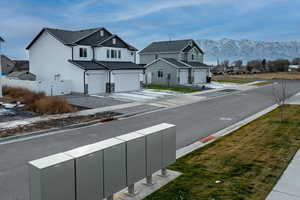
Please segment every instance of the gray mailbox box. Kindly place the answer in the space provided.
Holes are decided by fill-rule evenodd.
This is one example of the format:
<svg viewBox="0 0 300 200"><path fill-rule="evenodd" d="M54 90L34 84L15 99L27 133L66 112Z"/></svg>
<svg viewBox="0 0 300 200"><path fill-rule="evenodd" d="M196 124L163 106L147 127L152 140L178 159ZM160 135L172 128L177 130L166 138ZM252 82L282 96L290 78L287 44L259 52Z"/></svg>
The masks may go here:
<svg viewBox="0 0 300 200"><path fill-rule="evenodd" d="M152 174L160 169L162 169L162 136L159 125L147 128L135 132L141 133L139 134L145 135L146 139L146 175L148 176L152 176Z"/></svg>
<svg viewBox="0 0 300 200"><path fill-rule="evenodd" d="M151 184L152 180L151 179L152 174L158 170L163 169L176 160L176 126L171 124L163 123L158 125L137 131L135 131L146 136L146 165L147 183ZM165 173L165 170L162 172Z"/></svg>
<svg viewBox="0 0 300 200"><path fill-rule="evenodd" d="M106 146L100 143L96 143L91 145L83 146L66 152L64 153L74 158L75 165L76 169L76 200L87 200L85 199L94 200L99 200L104 198L103 191L103 149Z"/></svg>
<svg viewBox="0 0 300 200"><path fill-rule="evenodd" d="M163 168L165 168L171 164L174 164L172 163L176 162L176 126L171 124L164 123L159 126L162 128L162 144L163 148L162 153L162 164ZM165 173L165 171L162 172ZM164 173L163 175L165 175Z"/></svg>
<svg viewBox="0 0 300 200"><path fill-rule="evenodd" d="M101 142L105 147L103 151L104 173L104 196L108 198L108 199L112 199L112 195L122 189L126 188L126 149L125 142L115 138L111 138L113 139L106 140Z"/></svg>
<svg viewBox="0 0 300 200"><path fill-rule="evenodd" d="M30 196L30 200L67 200L75 200L75 186L74 163L73 158L62 153L57 154L46 157L36 160L29 162L29 180Z"/></svg>
<svg viewBox="0 0 300 200"><path fill-rule="evenodd" d="M126 158L127 182L127 186L129 186L129 193L132 194L134 193L134 183L146 177L146 145L145 136L141 134L134 132L127 134L117 137L116 138L126 142ZM132 189L130 188L133 187Z"/></svg>

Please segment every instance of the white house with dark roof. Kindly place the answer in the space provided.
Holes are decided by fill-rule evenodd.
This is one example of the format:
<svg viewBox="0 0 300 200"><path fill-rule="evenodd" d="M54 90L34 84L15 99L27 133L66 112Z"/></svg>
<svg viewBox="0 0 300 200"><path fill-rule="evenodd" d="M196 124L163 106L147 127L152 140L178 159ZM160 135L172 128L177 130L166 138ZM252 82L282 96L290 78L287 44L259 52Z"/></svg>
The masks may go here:
<svg viewBox="0 0 300 200"><path fill-rule="evenodd" d="M140 59L140 63L145 65L146 71L146 84L165 85L191 85L189 84L197 85L207 83L208 77L212 76L211 75L210 70L210 66L204 64L203 59L204 53L197 43L193 39L183 40L166 41L154 42L149 45L145 48L139 52Z"/></svg>
<svg viewBox="0 0 300 200"><path fill-rule="evenodd" d="M71 91L74 92L89 94L98 94L108 92L112 92L131 91L140 89L140 74L142 74L144 68L139 65L135 64L136 58L136 53L137 49L127 43L118 36L111 33L106 28L98 28L74 31L48 28L44 28L40 32L26 48L29 52L30 72L36 76L37 80L46 80L50 81L57 80L71 80Z"/></svg>

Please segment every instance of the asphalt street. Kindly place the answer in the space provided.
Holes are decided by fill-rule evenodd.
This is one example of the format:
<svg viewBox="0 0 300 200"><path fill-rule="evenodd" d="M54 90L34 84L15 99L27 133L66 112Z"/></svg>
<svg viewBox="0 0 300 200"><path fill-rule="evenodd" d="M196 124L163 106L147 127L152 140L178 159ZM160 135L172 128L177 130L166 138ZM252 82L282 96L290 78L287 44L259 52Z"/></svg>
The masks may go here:
<svg viewBox="0 0 300 200"><path fill-rule="evenodd" d="M27 162L32 160L80 146L90 144L108 138L120 135L161 123L165 122L177 125L177 148L183 147L194 142L199 139L210 135L252 115L274 104L274 99L272 90L272 86L268 86L242 92L240 93L234 93L200 102L175 108L155 112L122 120L114 121L104 124L95 125L77 129L63 131L52 134L26 140L23 140L12 143L0 145L0 200L29 200L28 187L28 183ZM290 96L300 91L300 81L289 81L287 89L288 95Z"/></svg>

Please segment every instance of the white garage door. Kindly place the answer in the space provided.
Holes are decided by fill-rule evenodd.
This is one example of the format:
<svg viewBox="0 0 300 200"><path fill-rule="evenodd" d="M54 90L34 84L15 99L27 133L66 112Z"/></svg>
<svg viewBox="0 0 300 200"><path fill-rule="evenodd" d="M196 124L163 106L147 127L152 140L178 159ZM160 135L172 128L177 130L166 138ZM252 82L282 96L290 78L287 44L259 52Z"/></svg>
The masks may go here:
<svg viewBox="0 0 300 200"><path fill-rule="evenodd" d="M180 71L180 83L181 85L188 84L188 71L187 70L185 71Z"/></svg>
<svg viewBox="0 0 300 200"><path fill-rule="evenodd" d="M130 91L139 90L140 88L140 73L132 72L127 72L129 73L123 72L125 73L118 73L114 74L115 92L119 92Z"/></svg>
<svg viewBox="0 0 300 200"><path fill-rule="evenodd" d="M88 86L87 91L88 89L88 94L98 94L105 93L106 91L106 86L107 74L103 73L88 73L86 76L86 82Z"/></svg>
<svg viewBox="0 0 300 200"><path fill-rule="evenodd" d="M202 70L196 70L194 73L194 82L195 84L200 83L205 83L206 81L206 71Z"/></svg>

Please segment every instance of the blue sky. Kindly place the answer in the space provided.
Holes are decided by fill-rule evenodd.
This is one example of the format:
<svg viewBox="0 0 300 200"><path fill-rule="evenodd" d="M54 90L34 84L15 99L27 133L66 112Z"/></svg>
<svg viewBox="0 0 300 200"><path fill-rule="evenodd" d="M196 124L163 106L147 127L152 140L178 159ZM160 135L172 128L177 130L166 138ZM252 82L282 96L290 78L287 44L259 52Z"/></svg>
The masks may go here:
<svg viewBox="0 0 300 200"><path fill-rule="evenodd" d="M65 29L82 29L103 26L107 28L112 32L119 35L127 41L138 48L141 49L151 42L158 40L193 38L194 39L220 39L224 38L237 39L246 39L270 41L281 41L300 40L300 1L294 0L182 0L66 0L0 0L0 34L6 41L1 52L17 59L27 58L26 46L43 27L53 27Z"/></svg>

